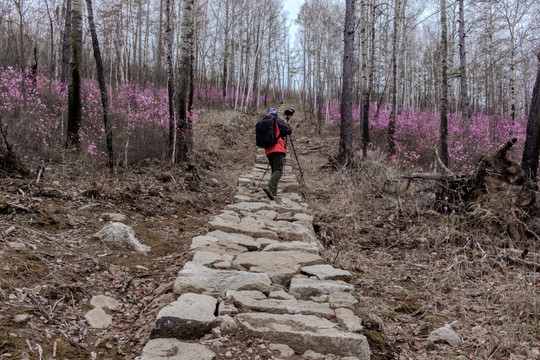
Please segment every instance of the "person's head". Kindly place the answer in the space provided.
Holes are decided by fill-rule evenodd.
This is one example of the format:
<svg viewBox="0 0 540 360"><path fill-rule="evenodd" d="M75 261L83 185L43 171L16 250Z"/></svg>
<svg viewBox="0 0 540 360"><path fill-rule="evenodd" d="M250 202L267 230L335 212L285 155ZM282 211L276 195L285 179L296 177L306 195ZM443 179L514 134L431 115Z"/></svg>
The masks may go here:
<svg viewBox="0 0 540 360"><path fill-rule="evenodd" d="M268 115L271 115L278 116L278 110L275 108L271 107L269 110Z"/></svg>

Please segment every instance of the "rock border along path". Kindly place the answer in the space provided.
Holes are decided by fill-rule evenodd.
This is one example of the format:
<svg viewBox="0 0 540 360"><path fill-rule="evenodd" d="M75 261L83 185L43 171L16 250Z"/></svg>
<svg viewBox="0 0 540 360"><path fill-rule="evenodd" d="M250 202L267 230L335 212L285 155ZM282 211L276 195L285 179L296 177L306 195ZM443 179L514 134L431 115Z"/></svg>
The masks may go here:
<svg viewBox="0 0 540 360"><path fill-rule="evenodd" d="M307 205L298 193L299 185L289 166L285 167L276 201L270 201L258 186L268 164L263 152L259 150L256 163L252 171L240 177L235 200L207 224L211 230L207 235L193 238L191 246L193 257L179 272L174 285L174 292L179 298L159 311L150 338L138 360L210 360L216 357L209 342L187 342L204 336L218 338L242 330L247 334L273 343L269 349L277 349L275 359L282 359L297 355L318 353L325 358L370 359L370 351L366 337L358 333L362 330L361 321L351 310L356 302L353 286L346 282L352 277L349 272L329 266L318 253L322 248L316 237ZM230 351L226 357L234 358Z"/></svg>

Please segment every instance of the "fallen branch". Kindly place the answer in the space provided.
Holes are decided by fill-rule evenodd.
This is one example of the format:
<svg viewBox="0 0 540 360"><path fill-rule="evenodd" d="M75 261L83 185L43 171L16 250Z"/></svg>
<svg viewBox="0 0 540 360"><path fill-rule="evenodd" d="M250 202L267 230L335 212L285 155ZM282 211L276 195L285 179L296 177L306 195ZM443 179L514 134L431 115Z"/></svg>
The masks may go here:
<svg viewBox="0 0 540 360"><path fill-rule="evenodd" d="M71 345L87 352L92 352L91 350L84 346L71 339L64 331L60 330L60 332L67 342Z"/></svg>
<svg viewBox="0 0 540 360"><path fill-rule="evenodd" d="M134 279L142 278L151 276L151 274L147 273L149 274L143 274L134 276L129 278L127 282L125 283L120 292L123 293L126 291Z"/></svg>
<svg viewBox="0 0 540 360"><path fill-rule="evenodd" d="M10 206L10 207L15 208L15 209L27 212L29 211L29 208L25 207L24 206L13 203L8 203L6 204Z"/></svg>
<svg viewBox="0 0 540 360"><path fill-rule="evenodd" d="M524 254L518 250L512 249L506 249L502 251L501 255L508 263L524 266L536 272L540 272L540 263L523 259L524 258L518 257L522 255L516 255L517 253ZM538 254L535 254L534 258L538 258ZM531 256L531 253L527 254Z"/></svg>

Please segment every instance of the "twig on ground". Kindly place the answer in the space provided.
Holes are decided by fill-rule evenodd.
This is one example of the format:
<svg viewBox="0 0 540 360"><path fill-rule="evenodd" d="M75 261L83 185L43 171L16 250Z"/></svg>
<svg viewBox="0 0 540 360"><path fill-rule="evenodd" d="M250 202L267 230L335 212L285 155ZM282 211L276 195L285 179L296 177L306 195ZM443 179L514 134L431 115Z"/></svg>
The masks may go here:
<svg viewBox="0 0 540 360"><path fill-rule="evenodd" d="M149 274L143 274L134 276L129 278L127 282L125 283L120 292L123 293L126 291L134 279L142 278L151 276L151 274L147 273Z"/></svg>
<svg viewBox="0 0 540 360"><path fill-rule="evenodd" d="M90 353L91 351L91 350L84 346L71 339L64 331L60 330L60 332L67 342L71 345L85 351Z"/></svg>

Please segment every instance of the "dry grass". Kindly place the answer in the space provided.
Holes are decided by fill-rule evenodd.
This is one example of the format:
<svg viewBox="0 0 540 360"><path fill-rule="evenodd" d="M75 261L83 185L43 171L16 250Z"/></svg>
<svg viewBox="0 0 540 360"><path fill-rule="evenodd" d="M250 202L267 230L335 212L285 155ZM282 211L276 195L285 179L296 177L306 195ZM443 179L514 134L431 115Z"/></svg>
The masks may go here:
<svg viewBox="0 0 540 360"><path fill-rule="evenodd" d="M433 210L433 184L409 183L402 178L400 170L388 164L384 152L372 153L354 169L322 169L339 148L336 133L323 132L322 137L308 131L313 125L305 114L298 110L291 120L294 142L307 185L307 198L314 213L320 238L328 245L324 253L328 261L353 272L358 296L362 301L358 309L370 334L375 359L474 359L540 359L540 282L537 271L510 263L500 255L501 245L530 245L529 252L537 252L538 242L509 236L508 225L511 219L520 219L521 214L513 213L514 195L503 188L490 188L486 196L463 213L441 213ZM184 166L174 167L163 162L147 161L129 169L120 169L112 176L87 160L52 165L39 187L24 181L8 180L0 188L0 210L4 198L30 208L30 213L14 211L0 219L1 233L13 225L40 232L15 232L10 235L9 241L20 241L36 246L42 253L6 251L1 256L11 268L0 276L0 302L6 302L16 288L30 288L39 283L49 284L52 288L78 281L82 295L71 303L57 305L55 317L82 316L81 309L92 295L110 291L136 314L142 312L136 323L130 322L101 333L90 330L80 341L98 353L111 354L108 344L118 351L111 359L133 358L143 343L155 316L138 308L140 297L151 303L153 289L172 278L185 259L184 252L191 237L203 233L209 216L223 208L232 197L238 176L251 168L255 155L253 128L258 117L227 111L204 111L196 131L196 151L191 162L201 180ZM101 244L82 241L73 245L65 239L83 239L101 226L99 215L104 212L123 212L137 229L143 242L152 242L156 255L142 259L130 253L98 257L110 251ZM47 331L27 334L24 327L11 324L11 315L25 310L10 307L8 313L0 313L0 345L5 342L15 358L27 349L26 339L41 344L47 354L58 336L44 337L55 326L44 324L35 316L33 321ZM427 343L427 333L446 323L452 323L465 342L457 347ZM133 279L133 285L142 292L115 293L132 276L136 263L154 271L152 278ZM40 197L39 190L51 186L70 194L71 200ZM70 359L87 359L88 353L63 344ZM99 198L84 197L80 194L104 183ZM82 331L75 320L65 331L74 338ZM298 166L292 154L286 159L298 174ZM56 299L43 298L44 305L53 306ZM245 350L243 338L232 345ZM71 248L77 245L77 254L67 255ZM383 330L378 328L377 318L383 319ZM137 337L128 331L137 328ZM106 268L118 274L112 277ZM56 241L48 241L45 234Z"/></svg>
<svg viewBox="0 0 540 360"><path fill-rule="evenodd" d="M329 245L324 255L330 261L355 273L358 294L362 300L360 310L366 320L373 313L382 318L385 324L382 334L386 343L385 351L375 351L375 358L416 359L540 359L540 275L533 269L509 264L501 254L501 246L527 247L530 252L538 252L538 242L525 237L523 230L523 214L516 205L516 192L498 182L464 213L434 211L434 184L404 181L400 170L387 162L383 153L370 153L368 158L360 160L358 167L352 170L341 169L321 170L337 149L338 138L323 133L323 137L299 138L297 148L307 181L310 204L315 213L321 238ZM454 349L448 345L427 343L427 333L450 322L465 342Z"/></svg>

